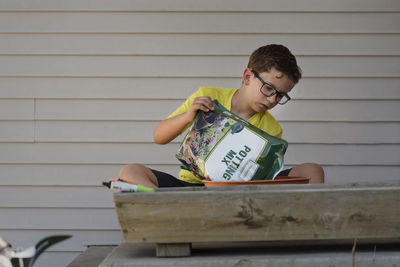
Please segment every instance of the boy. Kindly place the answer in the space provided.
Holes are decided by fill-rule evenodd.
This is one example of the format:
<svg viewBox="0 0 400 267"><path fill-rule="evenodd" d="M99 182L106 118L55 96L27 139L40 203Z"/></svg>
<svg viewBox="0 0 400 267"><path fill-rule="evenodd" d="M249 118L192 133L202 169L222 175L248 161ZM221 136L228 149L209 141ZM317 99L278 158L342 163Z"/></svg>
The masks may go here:
<svg viewBox="0 0 400 267"><path fill-rule="evenodd" d="M238 89L231 89L216 87L202 87L190 97L174 112L159 124L154 131L154 141L158 144L166 144L174 139L190 126L198 110L207 112L213 109L212 100L216 99L227 109L257 127L274 136L282 137L282 129L279 124L268 111L278 104L284 104L291 99L288 94L301 78L301 74L296 59L286 47L273 44L261 47L254 51L250 57L248 65L242 76L242 86ZM162 172L150 169L140 164L131 164L123 167L120 172L120 178L149 187L202 186L202 181L190 172L182 169L179 174L179 179ZM279 173L277 176L310 177L310 183L324 183L324 171L320 165L312 163L305 163Z"/></svg>

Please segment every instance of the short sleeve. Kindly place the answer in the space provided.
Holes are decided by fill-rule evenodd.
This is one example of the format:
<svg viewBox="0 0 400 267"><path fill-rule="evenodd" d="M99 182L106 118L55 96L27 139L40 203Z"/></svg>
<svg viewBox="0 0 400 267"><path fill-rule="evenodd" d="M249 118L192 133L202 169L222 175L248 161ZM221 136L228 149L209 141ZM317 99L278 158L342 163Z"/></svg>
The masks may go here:
<svg viewBox="0 0 400 267"><path fill-rule="evenodd" d="M203 96L203 92L202 92L201 88L194 93L188 98L186 100L182 105L177 108L174 112L170 114L167 118L175 117L176 116L184 113L187 111L188 111L194 100L196 98L200 96Z"/></svg>

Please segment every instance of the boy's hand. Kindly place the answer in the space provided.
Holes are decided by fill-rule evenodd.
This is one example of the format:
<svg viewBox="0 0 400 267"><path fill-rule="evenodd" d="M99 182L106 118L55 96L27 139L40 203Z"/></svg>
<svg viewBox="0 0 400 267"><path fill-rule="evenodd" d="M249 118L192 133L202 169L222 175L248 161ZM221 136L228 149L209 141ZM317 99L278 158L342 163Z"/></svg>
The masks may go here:
<svg viewBox="0 0 400 267"><path fill-rule="evenodd" d="M214 109L212 102L210 97L205 96L195 98L192 104L189 108L187 112L178 115L164 120L159 123L154 132L154 139L155 143L160 144L166 144L168 143L178 136L181 132L188 124L192 122L195 117L198 110L203 110L201 111L207 112Z"/></svg>
<svg viewBox="0 0 400 267"><path fill-rule="evenodd" d="M195 117L198 110L203 110L201 111L207 112L211 110L214 110L213 104L211 98L207 96L201 96L203 97L199 97L195 98L192 104L187 112L188 117L191 122Z"/></svg>

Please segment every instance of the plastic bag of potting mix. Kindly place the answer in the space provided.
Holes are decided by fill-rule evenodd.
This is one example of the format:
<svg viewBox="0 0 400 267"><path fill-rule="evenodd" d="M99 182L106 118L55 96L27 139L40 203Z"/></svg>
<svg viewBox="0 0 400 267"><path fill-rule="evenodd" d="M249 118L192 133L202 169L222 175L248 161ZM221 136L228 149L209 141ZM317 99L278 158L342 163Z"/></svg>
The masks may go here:
<svg viewBox="0 0 400 267"><path fill-rule="evenodd" d="M238 181L261 180L272 180L283 169L283 158L288 145L286 141L277 137L272 136L237 116L229 111L214 99L213 103L215 109L206 113L202 111L198 112L188 133L185 137L176 155L179 161L183 163L182 168L186 169L203 179L215 181Z"/></svg>

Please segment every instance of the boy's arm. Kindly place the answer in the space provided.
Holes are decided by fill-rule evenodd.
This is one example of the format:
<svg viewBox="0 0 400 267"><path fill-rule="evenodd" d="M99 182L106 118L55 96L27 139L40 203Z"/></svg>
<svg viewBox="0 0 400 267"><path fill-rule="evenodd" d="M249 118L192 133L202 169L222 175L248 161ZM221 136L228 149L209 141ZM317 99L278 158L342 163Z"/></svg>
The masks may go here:
<svg viewBox="0 0 400 267"><path fill-rule="evenodd" d="M192 122L195 117L198 110L203 110L201 111L207 112L214 109L212 102L210 97L206 96L194 98L193 102L187 111L174 117L168 118L160 122L154 131L154 142L158 144L166 144L174 139L184 130L186 126Z"/></svg>

